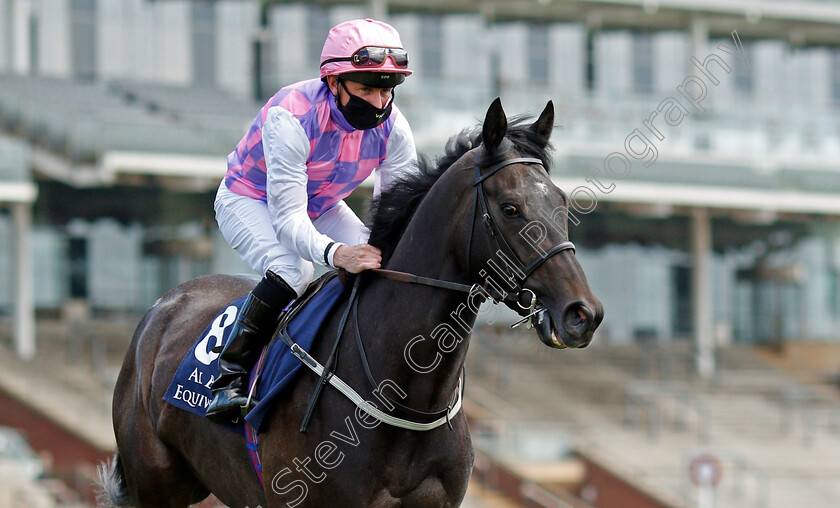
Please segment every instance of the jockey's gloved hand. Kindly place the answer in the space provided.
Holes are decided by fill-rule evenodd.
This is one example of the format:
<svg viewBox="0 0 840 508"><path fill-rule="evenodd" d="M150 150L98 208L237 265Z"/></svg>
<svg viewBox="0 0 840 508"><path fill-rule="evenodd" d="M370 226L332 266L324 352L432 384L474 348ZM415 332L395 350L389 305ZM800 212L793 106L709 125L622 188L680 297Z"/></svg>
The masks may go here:
<svg viewBox="0 0 840 508"><path fill-rule="evenodd" d="M337 248L333 256L333 265L338 268L343 268L351 273L358 273L364 270L371 269L380 268L381 264L381 251L377 248L368 244L361 244L353 246L343 245Z"/></svg>

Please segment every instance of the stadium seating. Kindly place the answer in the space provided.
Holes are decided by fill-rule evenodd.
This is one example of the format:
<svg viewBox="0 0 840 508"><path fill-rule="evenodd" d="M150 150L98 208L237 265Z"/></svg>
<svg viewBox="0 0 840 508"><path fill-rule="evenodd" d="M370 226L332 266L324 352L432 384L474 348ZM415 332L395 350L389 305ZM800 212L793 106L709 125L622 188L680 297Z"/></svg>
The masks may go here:
<svg viewBox="0 0 840 508"><path fill-rule="evenodd" d="M61 79L0 74L0 117L3 127L24 136L35 144L64 155L74 162L95 160L106 151L134 151L207 155L226 155L241 137L258 107L216 90L125 82L103 83L81 83Z"/></svg>
<svg viewBox="0 0 840 508"><path fill-rule="evenodd" d="M816 373L801 366L781 368L755 349L738 345L717 350L718 374L708 383L693 376L691 343L671 340L665 343L616 345L597 342L583 351L550 351L540 346L532 335L487 327L475 332L467 365L472 381L467 387L468 400L499 420L523 422L552 422L560 435L573 440L578 451L674 506L696 506L696 492L688 479L688 463L699 453L712 453L723 465L723 478L717 490L719 505L731 508L810 506L833 506L839 489L833 475L840 443L837 427L840 401Z"/></svg>

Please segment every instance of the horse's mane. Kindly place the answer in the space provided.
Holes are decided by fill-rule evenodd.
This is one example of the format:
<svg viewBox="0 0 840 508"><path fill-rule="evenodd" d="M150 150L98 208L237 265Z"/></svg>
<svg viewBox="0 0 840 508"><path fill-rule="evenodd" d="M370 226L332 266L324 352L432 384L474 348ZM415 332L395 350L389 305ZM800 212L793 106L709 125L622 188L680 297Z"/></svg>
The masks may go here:
<svg viewBox="0 0 840 508"><path fill-rule="evenodd" d="M390 257L419 205L437 180L442 176L444 172L466 153L482 143L481 126L471 129L467 129L449 139L445 148L445 153L437 158L434 164L425 156L419 157L416 170L406 172L395 180L388 190L384 191L372 202L370 211L371 217L369 243L382 251L383 265ZM529 116L516 116L509 122L506 138L510 141L521 155L539 158L546 170L550 170L551 157L550 152L552 148L541 135L532 130L530 123L526 124ZM506 157L501 150L494 153L486 154L481 166L488 166L501 161Z"/></svg>

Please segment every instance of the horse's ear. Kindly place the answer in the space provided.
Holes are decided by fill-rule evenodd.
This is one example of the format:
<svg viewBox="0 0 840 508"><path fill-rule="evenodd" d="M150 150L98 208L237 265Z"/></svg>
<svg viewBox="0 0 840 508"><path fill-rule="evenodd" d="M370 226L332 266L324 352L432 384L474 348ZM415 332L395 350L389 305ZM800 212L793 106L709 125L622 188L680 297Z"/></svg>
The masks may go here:
<svg viewBox="0 0 840 508"><path fill-rule="evenodd" d="M545 139L546 144L550 138L553 129L554 119L554 109L552 101L548 101L547 105L538 118L531 127L534 132Z"/></svg>
<svg viewBox="0 0 840 508"><path fill-rule="evenodd" d="M507 131L507 120L501 104L501 100L497 97L490 106L486 114L482 131L482 140L487 150L492 151L500 145Z"/></svg>

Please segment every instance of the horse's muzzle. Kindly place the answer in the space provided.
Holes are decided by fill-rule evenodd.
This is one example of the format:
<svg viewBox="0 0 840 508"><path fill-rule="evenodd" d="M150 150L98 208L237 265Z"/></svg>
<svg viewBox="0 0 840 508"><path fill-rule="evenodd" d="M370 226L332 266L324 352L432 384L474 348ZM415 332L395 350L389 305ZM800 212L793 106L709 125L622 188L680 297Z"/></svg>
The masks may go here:
<svg viewBox="0 0 840 508"><path fill-rule="evenodd" d="M556 319L547 308L542 312L536 321L535 326L538 336L543 343L552 348L582 348L588 346L592 339L593 335L603 318L603 308L599 301L595 300L592 302L579 301L568 304Z"/></svg>

